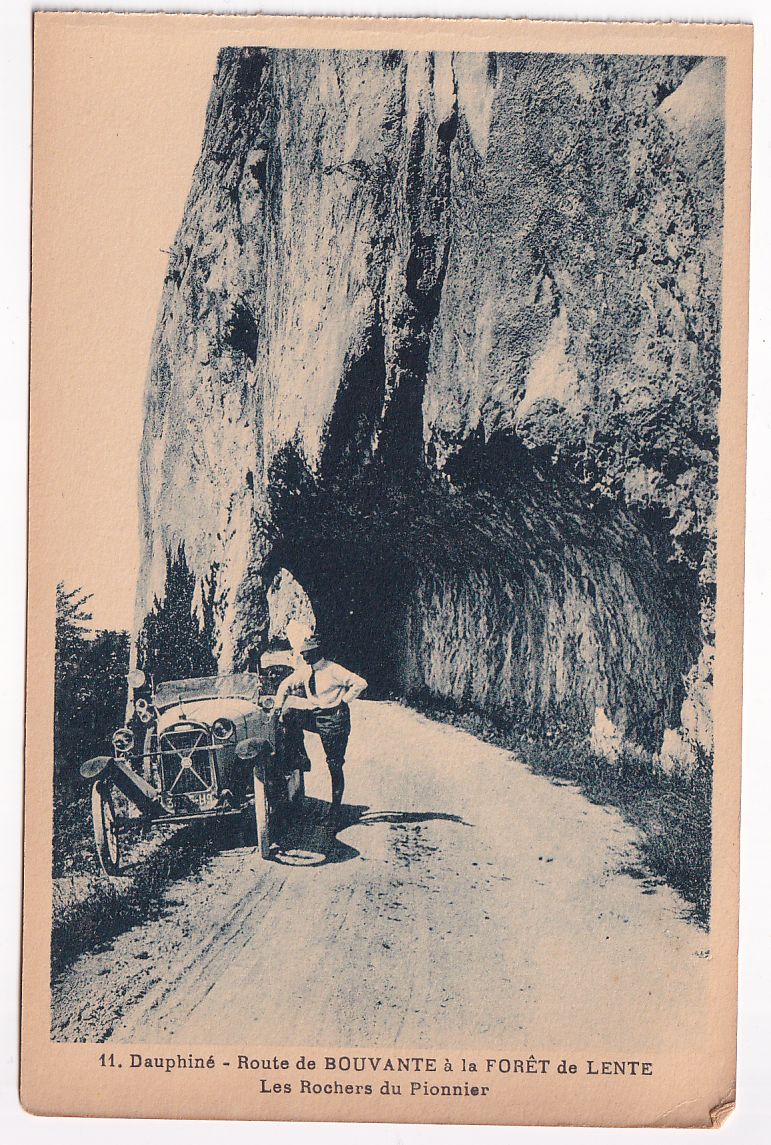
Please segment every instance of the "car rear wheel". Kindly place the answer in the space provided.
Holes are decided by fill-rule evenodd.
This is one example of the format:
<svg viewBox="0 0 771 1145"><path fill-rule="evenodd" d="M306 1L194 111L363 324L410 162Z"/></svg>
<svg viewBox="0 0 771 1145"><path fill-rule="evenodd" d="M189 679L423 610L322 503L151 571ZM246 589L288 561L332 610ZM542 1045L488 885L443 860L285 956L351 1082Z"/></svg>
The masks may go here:
<svg viewBox="0 0 771 1145"><path fill-rule="evenodd" d="M92 787L92 813L94 834L97 854L101 867L107 875L117 875L120 864L120 841L113 802L107 785L103 779L97 779Z"/></svg>
<svg viewBox="0 0 771 1145"><path fill-rule="evenodd" d="M267 859L270 853L269 804L267 786L260 777L258 769L254 768L253 772L254 782L254 806L256 837L256 843L260 850L262 857Z"/></svg>

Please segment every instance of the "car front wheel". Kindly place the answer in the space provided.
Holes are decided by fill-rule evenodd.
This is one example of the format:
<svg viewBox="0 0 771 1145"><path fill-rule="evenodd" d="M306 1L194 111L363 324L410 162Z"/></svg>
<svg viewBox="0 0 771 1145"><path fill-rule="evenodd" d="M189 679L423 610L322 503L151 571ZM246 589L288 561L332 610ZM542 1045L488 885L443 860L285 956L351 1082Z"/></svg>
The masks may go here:
<svg viewBox="0 0 771 1145"><path fill-rule="evenodd" d="M256 843L260 850L262 857L268 859L270 852L270 812L267 785L260 777L259 770L255 767L253 771L254 783L254 805L256 836Z"/></svg>
<svg viewBox="0 0 771 1145"><path fill-rule="evenodd" d="M101 867L107 875L117 875L120 864L120 841L113 802L107 784L101 779L97 779L92 786L92 813L94 834L97 854Z"/></svg>

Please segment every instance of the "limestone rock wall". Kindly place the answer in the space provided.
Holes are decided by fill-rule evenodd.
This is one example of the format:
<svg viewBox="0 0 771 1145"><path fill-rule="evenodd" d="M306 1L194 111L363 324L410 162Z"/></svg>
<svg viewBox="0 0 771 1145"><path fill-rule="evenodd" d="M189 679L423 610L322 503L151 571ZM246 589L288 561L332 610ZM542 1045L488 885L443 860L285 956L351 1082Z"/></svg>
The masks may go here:
<svg viewBox="0 0 771 1145"><path fill-rule="evenodd" d="M654 747L685 718L684 738L709 749L709 674L704 668L712 623L722 217L722 61L672 58L277 51L251 48L222 51L208 108L202 151L168 267L148 375L141 483L145 557L137 604L138 623L162 586L166 549L180 542L199 577L217 565L217 651L222 669L243 663L268 634L267 588L281 567L299 580L331 644L383 692L431 693L519 719L576 721L590 733L599 707L629 739Z"/></svg>

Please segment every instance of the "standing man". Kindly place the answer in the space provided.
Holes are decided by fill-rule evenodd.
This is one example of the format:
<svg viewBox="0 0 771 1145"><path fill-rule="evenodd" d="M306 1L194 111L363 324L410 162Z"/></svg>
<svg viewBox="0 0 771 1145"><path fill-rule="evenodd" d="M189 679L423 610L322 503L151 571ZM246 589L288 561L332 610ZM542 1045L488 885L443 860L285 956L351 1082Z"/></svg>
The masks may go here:
<svg viewBox="0 0 771 1145"><path fill-rule="evenodd" d="M300 662L293 673L281 682L276 693L276 706L286 725L287 749L307 758L303 742L303 731L318 733L323 746L331 778L331 795L330 826L337 827L344 789L344 771L345 753L350 732L350 703L361 695L367 686L366 680L324 657L319 639L313 634L304 640L299 649Z"/></svg>

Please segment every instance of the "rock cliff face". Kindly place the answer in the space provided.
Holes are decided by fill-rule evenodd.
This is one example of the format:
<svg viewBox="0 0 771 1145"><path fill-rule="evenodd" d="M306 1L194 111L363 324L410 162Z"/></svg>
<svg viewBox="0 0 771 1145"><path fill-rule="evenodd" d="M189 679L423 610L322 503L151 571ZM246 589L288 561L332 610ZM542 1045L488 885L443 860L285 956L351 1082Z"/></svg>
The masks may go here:
<svg viewBox="0 0 771 1145"><path fill-rule="evenodd" d="M216 650L222 670L243 664L267 639L269 587L288 571L305 590L332 652L366 675L378 692L427 693L534 726L569 721L589 733L599 717L650 752L710 749L710 685L722 223L723 79L720 59L277 51L254 48L222 51L207 112L202 152L169 264L150 364L141 475L145 560L138 598L139 621L163 586L166 552L183 542L190 566L203 580L216 565Z"/></svg>

